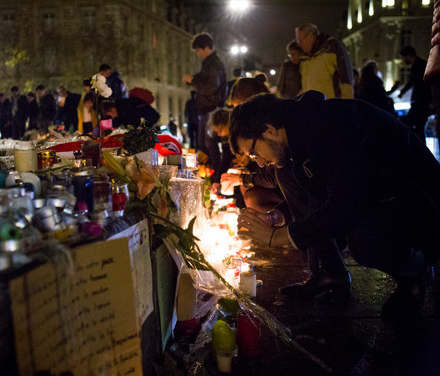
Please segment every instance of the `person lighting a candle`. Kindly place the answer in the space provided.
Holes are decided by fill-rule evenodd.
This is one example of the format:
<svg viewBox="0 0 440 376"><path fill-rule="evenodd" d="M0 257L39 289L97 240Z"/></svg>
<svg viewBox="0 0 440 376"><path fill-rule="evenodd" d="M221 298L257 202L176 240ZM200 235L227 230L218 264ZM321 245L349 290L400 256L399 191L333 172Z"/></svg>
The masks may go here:
<svg viewBox="0 0 440 376"><path fill-rule="evenodd" d="M211 188L211 192L215 194L220 193L220 178L221 174L226 173L233 165L233 161L234 157L230 150L228 141L229 131L229 121L231 110L220 108L210 114L209 125L211 132L217 136L221 143L221 161L218 169L214 173L211 179L212 184Z"/></svg>
<svg viewBox="0 0 440 376"><path fill-rule="evenodd" d="M264 166L260 168L255 161L250 161L247 155L235 156L245 165L247 170L229 171L221 176L221 186L240 186L246 208L242 212L241 218L248 216L257 217L262 221L254 225L254 230L258 231L258 225L262 225L265 230L269 224L271 229L270 233L262 232L267 235L261 242L258 238L250 238L261 247L285 246L290 244L288 237L274 237L276 230L279 235L282 227L288 225L292 218L304 218L308 210L307 206L308 198L302 189L287 189L281 193L277 180L289 178L291 174L288 169L279 169L276 176L274 166ZM344 245L332 238L324 237L307 249L308 267L311 273L310 279L280 287L280 291L283 295L292 296L298 296L304 299L313 299L317 298L321 301L330 302L345 300L349 297L351 290L351 277L345 266L340 248ZM233 85L228 101L233 107L237 107L256 94L269 93L264 81L254 78L241 78ZM288 197L288 206L284 196ZM290 217L289 212L295 213Z"/></svg>
<svg viewBox="0 0 440 376"><path fill-rule="evenodd" d="M252 213L244 213L239 218L239 227L247 228L246 235L263 242L272 237L272 245L282 244L287 239L299 249L307 249L323 239L344 236L354 259L361 265L378 269L392 276L397 283L397 288L382 309L382 318L391 320L416 317L423 302L425 265L419 262L420 257L414 257L414 250L419 250L427 263L438 259L437 227L440 222L440 165L422 142L396 118L362 101L334 99L325 100L324 94L311 90L295 100L284 100L270 94L256 96L233 110L230 128L230 141L233 152L247 155L261 166L273 166L275 170L286 169L291 173L277 180L282 191L296 189L305 192L308 196L305 209L310 209L304 216L275 231ZM292 202L287 198L290 210Z"/></svg>

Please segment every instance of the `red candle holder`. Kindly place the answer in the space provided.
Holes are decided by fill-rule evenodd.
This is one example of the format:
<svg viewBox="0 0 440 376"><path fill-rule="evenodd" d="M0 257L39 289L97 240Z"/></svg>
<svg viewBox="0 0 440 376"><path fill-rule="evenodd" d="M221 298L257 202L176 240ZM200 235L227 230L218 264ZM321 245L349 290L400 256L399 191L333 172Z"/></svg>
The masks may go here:
<svg viewBox="0 0 440 376"><path fill-rule="evenodd" d="M237 343L238 347L239 355L249 358L251 357L255 357L261 354L260 340L261 338L261 323L254 315L249 312L240 312L237 319Z"/></svg>

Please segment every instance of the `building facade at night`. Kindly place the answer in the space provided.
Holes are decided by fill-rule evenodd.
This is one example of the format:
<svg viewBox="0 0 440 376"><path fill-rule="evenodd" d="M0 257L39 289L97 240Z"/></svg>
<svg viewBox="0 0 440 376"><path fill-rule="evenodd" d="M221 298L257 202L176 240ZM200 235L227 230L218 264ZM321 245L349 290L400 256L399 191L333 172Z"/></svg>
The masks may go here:
<svg viewBox="0 0 440 376"><path fill-rule="evenodd" d="M354 67L361 68L366 61L373 59L378 62L386 88L390 89L395 81L406 81L409 69L402 61L400 57L400 49L407 45L412 45L420 57L427 59L430 47L432 12L433 0L349 0L345 36L343 40L349 52Z"/></svg>
<svg viewBox="0 0 440 376"><path fill-rule="evenodd" d="M182 6L172 5L164 0L83 0L3 0L0 4L0 41L2 48L0 52L0 89L9 95L9 88L13 85L19 85L22 92L35 89L35 86L41 83L51 90L62 84L71 91L81 92L82 88L82 80L96 73L100 64L106 63L119 72L129 89L135 87L145 87L153 92L156 99L154 104L161 114L161 124L167 123L171 115L177 123L182 124L185 103L189 96L189 88L181 82L183 74L197 72L201 64L191 49L191 41L193 34L197 31L194 21L187 16Z"/></svg>

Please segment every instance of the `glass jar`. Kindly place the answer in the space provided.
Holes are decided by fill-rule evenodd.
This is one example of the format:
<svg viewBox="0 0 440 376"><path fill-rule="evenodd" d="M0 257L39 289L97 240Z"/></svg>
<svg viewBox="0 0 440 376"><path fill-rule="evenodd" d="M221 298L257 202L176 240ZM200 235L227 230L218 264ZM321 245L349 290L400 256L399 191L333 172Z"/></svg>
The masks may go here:
<svg viewBox="0 0 440 376"><path fill-rule="evenodd" d="M113 184L112 203L112 209L115 215L117 216L121 216L125 213L124 212L128 198L129 193L127 184L115 184L114 186Z"/></svg>
<svg viewBox="0 0 440 376"><path fill-rule="evenodd" d="M101 163L101 144L96 142L91 141L87 141L83 144L82 149L83 160L84 159L89 159L92 161L92 165L95 167L99 167Z"/></svg>
<svg viewBox="0 0 440 376"><path fill-rule="evenodd" d="M38 168L38 162L36 149L32 146L25 146L18 148L18 147L14 150L14 154L16 170L21 172L25 172L36 171Z"/></svg>
<svg viewBox="0 0 440 376"><path fill-rule="evenodd" d="M112 194L111 185L107 176L95 176L93 186L93 192L94 210L98 211L109 210L111 206L112 198Z"/></svg>
<svg viewBox="0 0 440 376"><path fill-rule="evenodd" d="M94 178L92 170L84 170L82 171L78 171L73 174L72 178L72 182L74 189L74 194L78 202L82 202L86 204L88 212L92 212L94 208L94 197L93 192Z"/></svg>
<svg viewBox="0 0 440 376"><path fill-rule="evenodd" d="M24 227L31 222L34 212L34 208L32 200L26 193L25 187L15 187L9 189L8 195L10 202L10 211L16 218L21 224L17 227ZM21 222L18 217L24 217L27 222Z"/></svg>
<svg viewBox="0 0 440 376"><path fill-rule="evenodd" d="M52 150L43 150L38 152L38 168L41 169L47 168L53 166L56 162L56 152Z"/></svg>

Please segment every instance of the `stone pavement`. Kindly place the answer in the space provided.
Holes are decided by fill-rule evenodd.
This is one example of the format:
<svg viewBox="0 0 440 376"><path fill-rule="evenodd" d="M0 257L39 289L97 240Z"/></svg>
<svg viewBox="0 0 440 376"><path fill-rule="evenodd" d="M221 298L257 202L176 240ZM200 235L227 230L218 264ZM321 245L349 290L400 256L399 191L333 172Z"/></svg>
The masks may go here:
<svg viewBox="0 0 440 376"><path fill-rule="evenodd" d="M291 329L297 341L333 369L332 374L353 376L388 375L396 376L405 375L440 375L440 309L437 288L429 287L421 321L400 329L390 324L384 324L380 317L381 307L392 291L394 283L390 277L376 270L359 266L351 259L346 260L353 278L353 290L352 297L348 303L341 305L331 305L284 298L277 292L280 286L307 278L308 272L300 253L293 250L257 250L255 259L257 278L263 280L263 286L257 288L257 302L264 307ZM234 374L241 375L322 375L329 374L297 352L292 352L279 340L264 329L261 358L249 362L237 361L234 365Z"/></svg>
<svg viewBox="0 0 440 376"><path fill-rule="evenodd" d="M382 321L380 315L382 306L393 290L394 282L390 277L376 270L362 267L349 258L346 261L353 278L353 289L351 299L343 304L327 304L282 297L278 292L278 288L287 284L307 279L309 273L301 252L288 249L256 250L256 256L250 260L256 267L257 279L263 280L263 285L257 288L257 303L265 308L290 329L296 341L332 369L331 373L324 370L296 350L293 351L263 326L262 332L261 355L255 359L248 360L238 357L233 359L232 375L249 376L268 376L301 375L319 376L323 375L350 376L440 376L440 290L438 281L434 281L428 288L422 318L416 322L400 327ZM183 367L182 363L177 362L172 371L163 374L177 376L215 376L219 375L210 343L195 357L201 361L192 360ZM174 358L181 358L188 353L188 342L180 348L180 356L176 351L172 351ZM189 366L190 372L182 371ZM163 364L171 364L168 360Z"/></svg>

